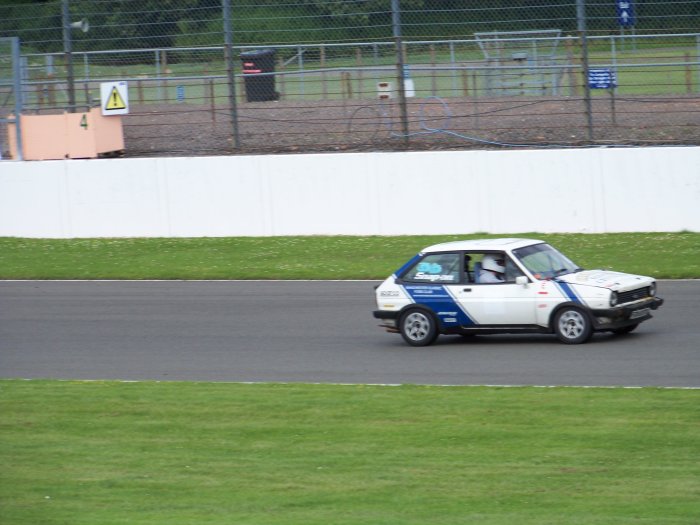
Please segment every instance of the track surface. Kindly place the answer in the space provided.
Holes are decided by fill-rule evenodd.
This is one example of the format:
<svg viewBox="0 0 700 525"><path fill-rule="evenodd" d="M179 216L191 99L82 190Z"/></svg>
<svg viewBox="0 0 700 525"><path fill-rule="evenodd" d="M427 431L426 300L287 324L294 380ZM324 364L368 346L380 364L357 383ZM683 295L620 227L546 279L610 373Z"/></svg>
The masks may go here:
<svg viewBox="0 0 700 525"><path fill-rule="evenodd" d="M0 281L0 377L11 378L301 382L526 385L657 386L700 387L700 281L663 281L659 288L667 303L634 333L623 337L599 334L587 345L571 346L559 344L553 336L483 336L467 343L458 337L441 337L433 347L418 349L406 346L398 335L383 332L372 317L374 282L98 282Z"/></svg>

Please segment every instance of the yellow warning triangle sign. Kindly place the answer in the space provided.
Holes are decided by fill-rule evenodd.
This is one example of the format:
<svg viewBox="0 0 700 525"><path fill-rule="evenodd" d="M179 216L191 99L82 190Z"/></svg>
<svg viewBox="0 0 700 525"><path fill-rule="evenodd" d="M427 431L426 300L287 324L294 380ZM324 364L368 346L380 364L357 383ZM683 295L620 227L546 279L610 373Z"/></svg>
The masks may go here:
<svg viewBox="0 0 700 525"><path fill-rule="evenodd" d="M105 106L105 110L123 110L127 107L125 102L116 86L114 86L110 94Z"/></svg>

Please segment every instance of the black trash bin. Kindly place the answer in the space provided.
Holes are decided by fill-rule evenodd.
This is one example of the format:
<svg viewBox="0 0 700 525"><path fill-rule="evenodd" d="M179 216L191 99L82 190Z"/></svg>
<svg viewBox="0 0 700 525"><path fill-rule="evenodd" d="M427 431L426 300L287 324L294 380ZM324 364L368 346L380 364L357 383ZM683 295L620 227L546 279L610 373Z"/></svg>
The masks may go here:
<svg viewBox="0 0 700 525"><path fill-rule="evenodd" d="M275 69L275 50L271 49L264 49L245 52L241 53L240 57L242 61L246 96L247 102L262 101L271 101L279 99L279 94L275 90L275 75L269 73L274 73Z"/></svg>

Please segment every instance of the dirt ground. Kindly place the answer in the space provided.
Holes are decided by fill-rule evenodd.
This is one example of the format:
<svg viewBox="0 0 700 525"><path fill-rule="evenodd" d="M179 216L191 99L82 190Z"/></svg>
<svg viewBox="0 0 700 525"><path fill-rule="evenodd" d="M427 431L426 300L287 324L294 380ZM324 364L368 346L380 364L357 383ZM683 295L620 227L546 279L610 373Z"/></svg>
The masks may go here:
<svg viewBox="0 0 700 525"><path fill-rule="evenodd" d="M700 145L700 96L672 97L620 97L598 96L593 99L590 126L584 98L520 97L485 99L411 99L408 104L409 137L402 131L399 106L394 100L389 103L373 100L333 101L296 101L244 102L237 106L237 131L230 109L180 104L133 106L129 115L124 117L125 156L181 155L185 156L338 151L452 149L577 146L595 145Z"/></svg>

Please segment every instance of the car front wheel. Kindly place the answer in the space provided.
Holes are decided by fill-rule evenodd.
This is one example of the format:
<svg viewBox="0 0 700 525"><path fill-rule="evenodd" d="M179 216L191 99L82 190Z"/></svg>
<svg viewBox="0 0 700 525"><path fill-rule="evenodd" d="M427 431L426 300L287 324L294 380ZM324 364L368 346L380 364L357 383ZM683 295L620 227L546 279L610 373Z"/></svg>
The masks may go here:
<svg viewBox="0 0 700 525"><path fill-rule="evenodd" d="M404 313L400 318L399 327L400 332L404 340L411 346L428 346L434 342L438 335L436 322L434 318L430 313L416 309L411 309Z"/></svg>
<svg viewBox="0 0 700 525"><path fill-rule="evenodd" d="M554 323L554 329L557 336L560 341L566 344L579 344L584 343L589 340L593 332L592 324L589 316L583 310L573 307L565 307L557 313Z"/></svg>

